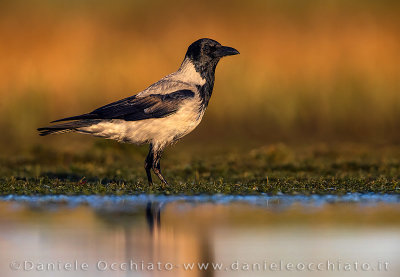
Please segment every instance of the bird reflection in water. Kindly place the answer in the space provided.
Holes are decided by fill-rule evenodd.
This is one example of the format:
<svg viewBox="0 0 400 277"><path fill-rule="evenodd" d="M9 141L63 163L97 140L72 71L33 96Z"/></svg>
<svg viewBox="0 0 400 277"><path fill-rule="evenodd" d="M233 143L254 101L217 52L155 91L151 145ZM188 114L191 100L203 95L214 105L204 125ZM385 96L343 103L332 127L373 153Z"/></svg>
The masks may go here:
<svg viewBox="0 0 400 277"><path fill-rule="evenodd" d="M154 234L155 231L160 231L161 227L161 211L165 203L161 202L153 202L149 201L146 206L146 220L149 228L150 234Z"/></svg>
<svg viewBox="0 0 400 277"><path fill-rule="evenodd" d="M214 248L208 228L202 223L192 220L188 222L186 217L181 222L177 224L176 218L179 217L178 207L174 204L161 201L148 201L140 211L129 214L107 217L105 220L104 215L97 215L107 222L111 232L111 236L116 237L110 243L109 247L113 248L114 256L117 260L126 261L132 260L137 264L139 269L127 272L127 276L144 275L159 276L215 276L211 270L204 270L200 271L195 268L193 270L187 271L182 268L182 263L192 263L203 262L212 262L214 259ZM179 266L171 271L165 270L159 271L157 263L160 263L162 268L168 263ZM146 266L153 263L155 269L149 271L140 269L142 263ZM141 224L142 219L145 218L145 224ZM123 221L120 217L124 217Z"/></svg>

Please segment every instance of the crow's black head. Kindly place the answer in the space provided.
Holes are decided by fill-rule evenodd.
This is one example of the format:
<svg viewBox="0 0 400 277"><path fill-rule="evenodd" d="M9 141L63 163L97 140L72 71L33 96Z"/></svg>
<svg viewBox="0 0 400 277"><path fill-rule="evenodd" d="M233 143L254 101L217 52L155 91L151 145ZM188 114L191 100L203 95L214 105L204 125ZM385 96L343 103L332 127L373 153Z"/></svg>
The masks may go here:
<svg viewBox="0 0 400 277"><path fill-rule="evenodd" d="M196 41L190 45L187 51L183 64L191 63L195 69L206 82L201 86L199 88L200 93L204 107L206 107L211 96L214 84L215 74L215 70L220 58L227 56L239 54L237 50L231 47L223 46L216 41L211 39L204 38Z"/></svg>
<svg viewBox="0 0 400 277"><path fill-rule="evenodd" d="M220 58L226 56L240 54L237 50L231 47L223 46L215 40L204 38L196 41L190 45L187 51L186 56L188 58L195 64L203 65L213 64L218 62Z"/></svg>

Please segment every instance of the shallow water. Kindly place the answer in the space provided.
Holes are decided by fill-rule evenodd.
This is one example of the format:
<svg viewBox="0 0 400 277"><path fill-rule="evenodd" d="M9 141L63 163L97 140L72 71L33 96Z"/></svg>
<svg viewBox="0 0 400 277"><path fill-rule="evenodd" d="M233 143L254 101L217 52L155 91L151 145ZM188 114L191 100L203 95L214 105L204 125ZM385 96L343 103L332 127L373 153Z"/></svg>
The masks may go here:
<svg viewBox="0 0 400 277"><path fill-rule="evenodd" d="M271 196L156 196L152 195L122 196L10 196L0 198L0 276L226 276L400 276L400 196L394 195L360 194L348 194L343 196L287 196L283 195Z"/></svg>

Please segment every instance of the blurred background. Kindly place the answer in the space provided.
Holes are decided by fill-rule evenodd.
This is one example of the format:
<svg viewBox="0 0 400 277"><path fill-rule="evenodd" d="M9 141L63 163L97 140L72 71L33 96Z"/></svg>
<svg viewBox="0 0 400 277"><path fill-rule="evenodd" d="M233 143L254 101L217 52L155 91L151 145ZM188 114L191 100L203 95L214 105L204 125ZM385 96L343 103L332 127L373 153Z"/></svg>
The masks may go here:
<svg viewBox="0 0 400 277"><path fill-rule="evenodd" d="M54 136L46 139L38 137L36 129L55 119L91 111L97 107L134 94L178 68L190 43L202 37L209 37L239 50L241 55L222 60L217 68L214 93L202 124L183 141L192 143L219 144L225 140L238 144L318 142L352 142L397 144L400 140L400 2L392 0L339 0L221 1L168 1L40 0L28 1L17 0L13 1L0 1L0 140L2 152L28 149L38 144L61 147L92 145L94 139L81 135Z"/></svg>

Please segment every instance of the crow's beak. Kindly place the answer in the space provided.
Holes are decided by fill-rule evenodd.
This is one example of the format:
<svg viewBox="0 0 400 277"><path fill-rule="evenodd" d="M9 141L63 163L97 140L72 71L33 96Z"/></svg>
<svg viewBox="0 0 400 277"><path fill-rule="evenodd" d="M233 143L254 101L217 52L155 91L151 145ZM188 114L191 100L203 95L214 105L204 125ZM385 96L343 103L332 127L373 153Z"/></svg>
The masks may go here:
<svg viewBox="0 0 400 277"><path fill-rule="evenodd" d="M223 46L219 47L214 53L215 57L220 58L226 56L235 55L239 54L239 51L231 47Z"/></svg>

